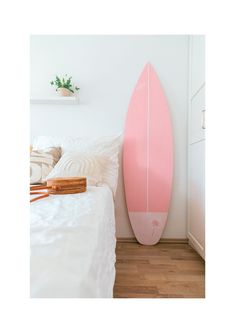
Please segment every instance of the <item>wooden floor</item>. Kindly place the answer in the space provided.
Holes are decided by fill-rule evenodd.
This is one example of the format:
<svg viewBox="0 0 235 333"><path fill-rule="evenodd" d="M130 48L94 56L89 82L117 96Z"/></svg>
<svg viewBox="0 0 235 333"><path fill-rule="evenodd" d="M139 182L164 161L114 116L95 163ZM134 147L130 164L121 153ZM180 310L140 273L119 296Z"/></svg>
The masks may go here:
<svg viewBox="0 0 235 333"><path fill-rule="evenodd" d="M116 277L114 289L114 298L205 298L205 267L203 259L187 244L163 244L159 243L154 246L143 246L137 243L130 243L118 242L116 249Z"/></svg>

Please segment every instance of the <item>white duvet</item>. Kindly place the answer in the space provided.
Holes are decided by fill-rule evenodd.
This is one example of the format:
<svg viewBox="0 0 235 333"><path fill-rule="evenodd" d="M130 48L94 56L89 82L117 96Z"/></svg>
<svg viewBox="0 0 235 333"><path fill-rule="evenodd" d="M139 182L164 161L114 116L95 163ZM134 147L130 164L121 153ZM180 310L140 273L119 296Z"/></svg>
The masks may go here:
<svg viewBox="0 0 235 333"><path fill-rule="evenodd" d="M113 288L115 277L115 247L116 243L115 234L115 225L113 195L109 187L96 187L90 186L85 193L69 195L56 195L31 203L31 268L30 266L31 297L62 297L75 298L84 297L93 298L97 297L104 298L113 296Z"/></svg>

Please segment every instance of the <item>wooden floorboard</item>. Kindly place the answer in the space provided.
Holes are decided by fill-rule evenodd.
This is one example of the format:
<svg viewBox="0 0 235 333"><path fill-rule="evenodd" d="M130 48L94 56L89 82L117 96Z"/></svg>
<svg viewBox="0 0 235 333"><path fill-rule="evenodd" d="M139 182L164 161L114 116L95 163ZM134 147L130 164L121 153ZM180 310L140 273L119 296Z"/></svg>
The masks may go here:
<svg viewBox="0 0 235 333"><path fill-rule="evenodd" d="M154 246L144 246L137 243L117 242L116 251L116 277L114 289L114 298L205 298L205 264L203 259L187 244L170 244L160 243Z"/></svg>

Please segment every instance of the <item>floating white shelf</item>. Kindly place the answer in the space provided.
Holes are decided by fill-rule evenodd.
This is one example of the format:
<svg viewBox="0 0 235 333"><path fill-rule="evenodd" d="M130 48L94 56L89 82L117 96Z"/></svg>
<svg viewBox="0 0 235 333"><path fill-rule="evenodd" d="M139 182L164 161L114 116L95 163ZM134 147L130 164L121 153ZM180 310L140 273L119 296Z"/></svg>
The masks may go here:
<svg viewBox="0 0 235 333"><path fill-rule="evenodd" d="M31 97L30 99L30 103L33 104L61 104L65 105L70 104L78 104L78 97L76 96L63 97L61 96L51 96L53 97L41 98L37 98Z"/></svg>

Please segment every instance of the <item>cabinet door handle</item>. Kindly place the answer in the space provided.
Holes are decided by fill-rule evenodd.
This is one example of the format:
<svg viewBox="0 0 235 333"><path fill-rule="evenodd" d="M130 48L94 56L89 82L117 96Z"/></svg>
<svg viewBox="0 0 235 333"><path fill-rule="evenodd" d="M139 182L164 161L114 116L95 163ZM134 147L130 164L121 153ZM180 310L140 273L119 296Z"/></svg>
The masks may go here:
<svg viewBox="0 0 235 333"><path fill-rule="evenodd" d="M206 129L205 120L205 110L206 109L202 110L202 124L201 125L202 129Z"/></svg>

